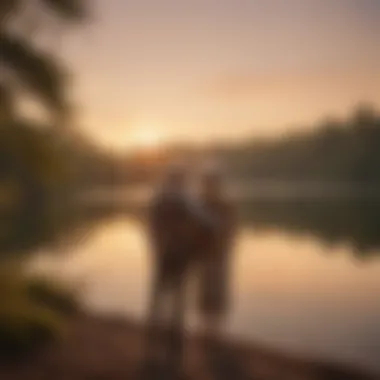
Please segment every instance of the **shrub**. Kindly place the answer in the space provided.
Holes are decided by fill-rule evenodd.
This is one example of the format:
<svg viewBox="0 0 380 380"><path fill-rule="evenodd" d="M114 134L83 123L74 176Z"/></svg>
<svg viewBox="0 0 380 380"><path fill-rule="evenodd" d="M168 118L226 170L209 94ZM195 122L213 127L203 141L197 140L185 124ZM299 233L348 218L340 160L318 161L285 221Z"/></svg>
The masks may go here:
<svg viewBox="0 0 380 380"><path fill-rule="evenodd" d="M15 303L10 307L0 309L0 351L3 355L10 356L27 353L32 349L48 341L56 339L62 336L64 328L64 320L59 314L51 310L23 302L17 305Z"/></svg>
<svg viewBox="0 0 380 380"><path fill-rule="evenodd" d="M37 304L63 314L66 315L70 315L79 311L79 303L77 298L72 290L63 286L62 284L53 281L46 278L35 277L29 279L26 283L26 292L29 299Z"/></svg>
<svg viewBox="0 0 380 380"><path fill-rule="evenodd" d="M46 342L60 338L64 332L65 326L68 316L79 310L79 305L77 299L72 291L66 289L61 285L56 282L44 278L34 277L31 278L23 275L18 271L1 271L0 272L0 297L2 301L0 304L0 354L13 356L26 353Z"/></svg>

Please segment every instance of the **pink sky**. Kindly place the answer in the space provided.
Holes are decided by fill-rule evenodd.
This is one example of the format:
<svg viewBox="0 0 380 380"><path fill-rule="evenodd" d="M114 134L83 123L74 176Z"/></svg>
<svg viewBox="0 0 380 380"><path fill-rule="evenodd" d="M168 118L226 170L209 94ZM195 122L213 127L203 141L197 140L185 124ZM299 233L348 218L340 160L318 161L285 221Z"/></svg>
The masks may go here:
<svg viewBox="0 0 380 380"><path fill-rule="evenodd" d="M245 136L276 135L303 125L312 126L316 120L329 115L345 115L358 102L371 102L380 108L380 2L375 0L161 0L94 0L94 22L84 30L77 32L65 40L63 54L75 73L74 92L80 107L80 124L102 143L121 147L133 142L133 136L146 133L158 135L163 139L200 140L241 138Z"/></svg>

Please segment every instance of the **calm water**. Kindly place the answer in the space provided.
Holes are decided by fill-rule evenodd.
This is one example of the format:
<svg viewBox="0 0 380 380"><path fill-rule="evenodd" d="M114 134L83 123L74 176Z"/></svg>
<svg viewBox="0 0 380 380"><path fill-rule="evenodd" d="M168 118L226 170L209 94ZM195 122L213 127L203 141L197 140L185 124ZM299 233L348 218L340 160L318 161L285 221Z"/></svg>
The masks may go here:
<svg viewBox="0 0 380 380"><path fill-rule="evenodd" d="M240 204L240 232L234 254L233 277L233 303L228 328L229 333L282 350L313 357L352 362L380 371L380 265L380 201L343 202L309 201L299 202L246 202ZM32 261L32 267L56 275L81 286L84 302L91 311L107 314L121 314L129 317L144 318L149 280L149 259L142 221L136 215L120 207L119 211L92 224L81 238L53 247L40 248ZM190 304L190 323L196 325L194 306ZM51 249L59 250L59 255L51 255Z"/></svg>

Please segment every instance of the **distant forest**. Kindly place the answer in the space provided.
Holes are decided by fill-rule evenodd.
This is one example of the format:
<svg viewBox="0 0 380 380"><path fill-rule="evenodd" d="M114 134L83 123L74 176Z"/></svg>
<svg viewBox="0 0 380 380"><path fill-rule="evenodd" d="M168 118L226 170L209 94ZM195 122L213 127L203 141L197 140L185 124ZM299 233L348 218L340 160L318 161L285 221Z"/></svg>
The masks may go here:
<svg viewBox="0 0 380 380"><path fill-rule="evenodd" d="M310 181L357 183L380 183L380 114L375 108L368 105L360 105L346 119L330 118L325 119L312 128L302 128L297 132L276 138L268 139L249 138L240 143L228 144L215 144L201 148L189 145L167 147L161 156L167 158L160 161L164 163L175 157L196 164L202 161L203 157L211 157L222 163L229 177L236 179ZM149 177L156 168L153 159L149 170L149 164L145 164L145 174ZM134 159L137 166L142 168L135 156L126 160L131 165Z"/></svg>
<svg viewBox="0 0 380 380"><path fill-rule="evenodd" d="M351 182L380 182L380 113L370 106L359 106L346 121L332 118L326 119L310 131L294 133L277 139L264 141L254 140L232 147L214 147L214 154L224 162L230 175L241 178L291 180L313 180Z"/></svg>
<svg viewBox="0 0 380 380"><path fill-rule="evenodd" d="M380 112L370 105L359 105L346 119L326 118L311 128L301 128L296 132L275 138L250 138L238 143L213 143L202 147L190 144L180 144L163 147L157 151L148 151L128 152L124 155L110 152L106 153L91 147L78 139L74 139L76 147L69 156L78 158L74 162L81 163L80 179L88 184L121 185L150 182L156 178L164 167L173 160L182 160L194 168L204 160L210 157L221 163L229 178L240 180L318 181L348 183L380 183Z"/></svg>

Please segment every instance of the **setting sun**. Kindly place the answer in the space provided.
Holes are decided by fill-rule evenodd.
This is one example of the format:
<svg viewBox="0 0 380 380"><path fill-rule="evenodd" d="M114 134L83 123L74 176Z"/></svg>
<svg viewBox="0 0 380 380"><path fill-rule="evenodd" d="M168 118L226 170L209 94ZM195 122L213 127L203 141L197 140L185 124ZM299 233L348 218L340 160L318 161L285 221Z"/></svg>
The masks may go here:
<svg viewBox="0 0 380 380"><path fill-rule="evenodd" d="M152 124L148 124L144 123L142 124L138 123L131 126L120 128L120 132L116 135L115 135L113 139L107 138L110 135L103 135L102 138L106 145L109 145L116 149L121 151L126 150L154 150L160 147L164 142L164 136L161 131L158 127Z"/></svg>
<svg viewBox="0 0 380 380"><path fill-rule="evenodd" d="M154 128L150 129L146 128L147 129L139 129L134 133L132 134L131 138L131 142L135 145L140 148L154 148L158 147L161 143L162 141L162 137L157 130L153 129Z"/></svg>

